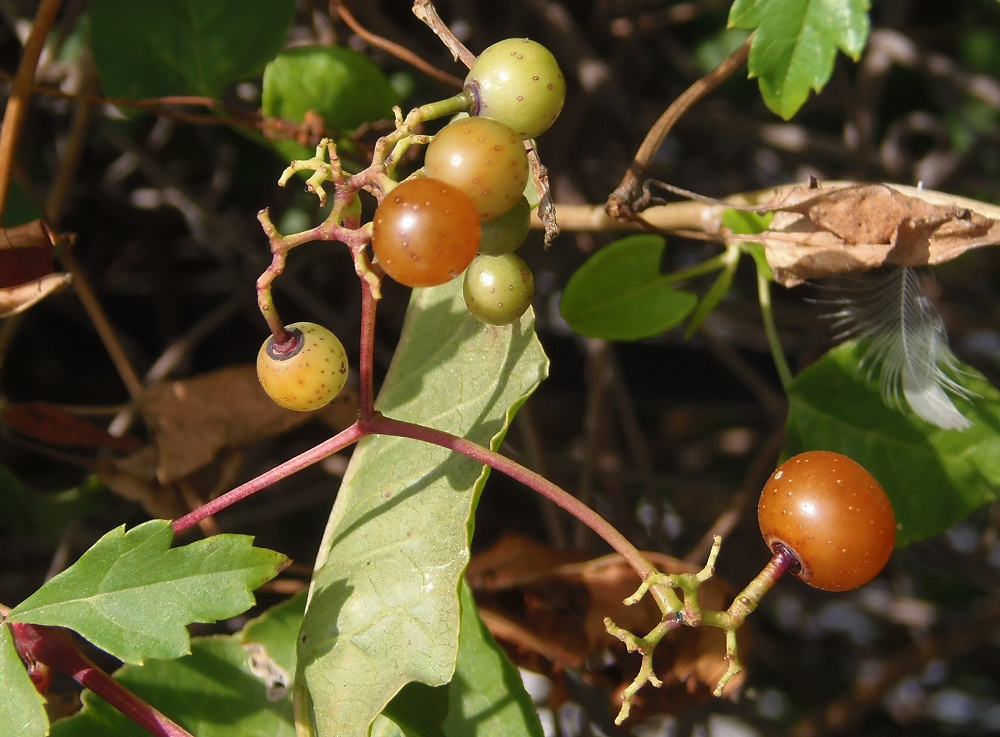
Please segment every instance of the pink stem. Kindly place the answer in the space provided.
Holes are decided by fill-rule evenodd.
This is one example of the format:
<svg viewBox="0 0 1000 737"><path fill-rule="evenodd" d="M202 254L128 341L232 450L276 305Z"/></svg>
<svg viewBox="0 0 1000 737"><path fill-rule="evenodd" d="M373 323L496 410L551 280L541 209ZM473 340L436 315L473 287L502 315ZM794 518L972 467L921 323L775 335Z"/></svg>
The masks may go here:
<svg viewBox="0 0 1000 737"><path fill-rule="evenodd" d="M367 434L358 421L328 440L323 442L222 495L173 522L173 530L176 535L237 502L242 500L295 473L314 464L356 442Z"/></svg>
<svg viewBox="0 0 1000 737"><path fill-rule="evenodd" d="M13 622L9 624L18 650L27 659L40 662L68 675L85 687L91 690L128 718L156 737L193 737L190 733L127 689L102 670L83 654L72 635L62 628Z"/></svg>
<svg viewBox="0 0 1000 737"><path fill-rule="evenodd" d="M371 432L419 440L443 447L483 463L524 484L570 513L599 535L622 556L643 580L656 573L656 569L647 559L625 536L593 509L541 475L528 469L509 458L469 440L442 431L378 415L365 427Z"/></svg>

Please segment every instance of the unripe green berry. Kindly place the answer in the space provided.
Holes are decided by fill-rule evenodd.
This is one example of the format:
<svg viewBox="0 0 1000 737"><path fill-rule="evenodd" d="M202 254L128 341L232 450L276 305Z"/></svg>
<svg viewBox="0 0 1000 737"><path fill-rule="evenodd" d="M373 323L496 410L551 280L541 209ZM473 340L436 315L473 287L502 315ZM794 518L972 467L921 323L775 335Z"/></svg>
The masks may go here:
<svg viewBox="0 0 1000 737"><path fill-rule="evenodd" d="M522 195L508 211L491 220L484 221L481 225L481 237L478 253L495 256L516 251L526 239L530 229L531 208L526 198Z"/></svg>
<svg viewBox="0 0 1000 737"><path fill-rule="evenodd" d="M466 271L463 288L463 294L469 313L482 322L494 325L509 324L518 319L530 306L534 295L534 279L531 270L518 255L511 253L497 256L480 255L475 258Z"/></svg>
<svg viewBox="0 0 1000 737"><path fill-rule="evenodd" d="M550 127L562 109L566 90L564 78L554 57L544 46L528 39L513 38L501 41L485 49L473 64L465 81L465 89L472 101L470 114L500 121L512 129L523 139L534 138Z"/></svg>
<svg viewBox="0 0 1000 737"><path fill-rule="evenodd" d="M262 345L257 358L258 379L266 393L278 404L290 410L307 411L323 407L338 395L345 385L348 374L348 360L342 343L332 332L317 324L309 322L297 322L285 327L291 338L284 344L276 344L273 336L269 336Z"/></svg>

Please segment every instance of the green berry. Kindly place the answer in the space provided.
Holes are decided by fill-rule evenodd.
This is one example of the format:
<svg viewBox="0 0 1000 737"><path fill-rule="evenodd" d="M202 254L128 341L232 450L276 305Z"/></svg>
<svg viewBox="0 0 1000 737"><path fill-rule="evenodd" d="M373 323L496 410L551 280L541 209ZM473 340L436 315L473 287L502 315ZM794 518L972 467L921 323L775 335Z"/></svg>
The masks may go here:
<svg viewBox="0 0 1000 737"><path fill-rule="evenodd" d="M530 307L534 293L534 280L532 272L525 262L515 254L509 253L497 256L480 255L475 258L466 271L463 292L468 310L475 318L487 324L500 325L513 323Z"/></svg>
<svg viewBox="0 0 1000 737"><path fill-rule="evenodd" d="M299 322L285 326L290 338L283 344L276 344L273 336L269 336L260 349L257 359L258 378L265 392L278 404L290 410L303 411L315 410L326 405L340 393L346 383L348 372L348 360L342 343L332 332L317 324L309 322Z"/></svg>
<svg viewBox="0 0 1000 737"><path fill-rule="evenodd" d="M531 208L526 198L522 195L509 210L496 218L481 223L481 236L479 250L481 254L496 256L516 251L526 239L530 229Z"/></svg>
<svg viewBox="0 0 1000 737"><path fill-rule="evenodd" d="M485 49L474 63L465 81L465 89L472 101L470 114L500 121L512 129L523 139L534 138L549 128L561 111L565 98L565 80L553 55L543 46L531 40L514 38L501 41Z"/></svg>

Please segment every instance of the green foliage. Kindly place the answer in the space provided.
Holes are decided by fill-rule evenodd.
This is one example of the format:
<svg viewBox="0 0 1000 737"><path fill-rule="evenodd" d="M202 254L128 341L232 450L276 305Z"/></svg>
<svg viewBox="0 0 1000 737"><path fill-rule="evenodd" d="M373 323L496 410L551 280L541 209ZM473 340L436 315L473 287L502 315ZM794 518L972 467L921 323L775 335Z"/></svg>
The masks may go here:
<svg viewBox="0 0 1000 737"><path fill-rule="evenodd" d="M447 737L488 737L502 734L506 737L542 737L542 731L533 703L524 689L519 673L497 644L480 619L469 587L463 582L460 593L462 610L458 657L454 676L448 686L448 712L442 728Z"/></svg>
<svg viewBox="0 0 1000 737"><path fill-rule="evenodd" d="M432 687L417 683L409 683L390 703L383 714L390 716L395 724L405 726L407 732L425 737L489 737L496 734L511 737L542 737L541 727L533 703L524 689L519 673L497 644L478 616L474 598L468 585L463 581L461 585L461 624L458 654L454 675L447 685Z"/></svg>
<svg viewBox="0 0 1000 737"><path fill-rule="evenodd" d="M856 60L865 46L869 29L869 0L736 0L730 11L729 26L754 31L749 60L749 75L758 79L762 97L769 108L786 120L792 118L808 97L810 90L820 91L830 78L837 49Z"/></svg>
<svg viewBox="0 0 1000 737"><path fill-rule="evenodd" d="M41 737L47 733L48 720L44 708L44 701L33 685L14 646L10 630L7 626L0 624L0 686L2 690L0 701L0 725L5 725L5 734L9 737Z"/></svg>
<svg viewBox="0 0 1000 737"><path fill-rule="evenodd" d="M174 95L199 95L218 98L226 87L259 71L282 47L293 15L295 0L173 0L169 2L137 2L133 0L94 0L89 4L91 23L91 48L105 94L114 97L141 98Z"/></svg>
<svg viewBox="0 0 1000 737"><path fill-rule="evenodd" d="M192 639L190 655L174 660L153 660L142 666L125 666L114 675L117 681L199 737L294 737L294 732L291 691L279 698L269 697L266 682L250 664L250 644L254 644L257 663L265 657L289 674L294 673L295 661L294 644L304 605L304 596L298 596L274 608L247 624L243 631L234 635ZM107 735L119 737L148 737L148 733L92 693L83 694L84 709L75 716L58 722L52 728L52 737L97 737Z"/></svg>
<svg viewBox="0 0 1000 737"><path fill-rule="evenodd" d="M433 686L449 683L454 671L459 639L459 581L468 559L473 510L487 475L483 466L442 448L395 437L375 436L364 439L355 449L320 548L311 597L299 641L299 676L309 688L319 734L361 735L406 683L418 682ZM445 430L476 442L497 448L515 411L545 376L548 364L534 333L531 311L511 326L485 327L466 312L459 279L439 287L415 291L397 350L378 401L378 409L388 416Z"/></svg>
<svg viewBox="0 0 1000 737"><path fill-rule="evenodd" d="M613 340L635 340L659 334L680 324L694 308L698 298L694 294L670 288L672 276L662 274L660 270L665 241L662 237L654 235L633 235L613 242L595 253L573 275L565 288L560 305L562 315L572 329L582 335Z"/></svg>
<svg viewBox="0 0 1000 737"><path fill-rule="evenodd" d="M898 544L904 544L941 533L974 510L1000 497L1000 393L969 366L960 365L960 383L977 396L970 401L956 399L956 404L974 424L964 431L944 430L919 419L907 411L886 407L875 379L868 379L861 362L865 346L850 342L835 349L797 376L789 390L790 400L786 452L790 455L809 449L823 449L845 453L866 467L880 482L893 503L899 528Z"/></svg>
<svg viewBox="0 0 1000 737"><path fill-rule="evenodd" d="M327 129L339 135L352 131L366 122L392 118L392 107L399 103L395 91L380 69L364 55L344 47L299 47L282 52L265 67L262 92L262 111L265 116L301 123L309 111L321 117ZM314 153L295 141L274 141L274 145L286 159L306 159Z"/></svg>
<svg viewBox="0 0 1000 737"><path fill-rule="evenodd" d="M170 548L173 537L170 521L152 520L125 532L124 525L111 531L95 543L75 564L47 582L10 612L10 621L69 627L99 647L125 662L140 663L146 658L176 658L188 652L189 638L186 625L196 622L211 622L240 614L255 603L251 590L275 576L287 559L272 551L252 547L252 538L241 535L219 535L178 548Z"/></svg>

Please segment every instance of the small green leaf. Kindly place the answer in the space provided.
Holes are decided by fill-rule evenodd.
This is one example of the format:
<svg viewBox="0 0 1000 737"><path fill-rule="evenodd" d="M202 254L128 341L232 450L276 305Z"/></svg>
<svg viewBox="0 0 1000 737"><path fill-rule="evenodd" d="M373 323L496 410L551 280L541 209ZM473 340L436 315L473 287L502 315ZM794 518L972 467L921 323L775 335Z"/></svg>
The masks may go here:
<svg viewBox="0 0 1000 737"><path fill-rule="evenodd" d="M0 686L2 693L0 700L0 725L4 725L3 734L7 737L44 737L48 732L48 720L44 706L44 700L34 687L14 645L10 630L6 625L0 623Z"/></svg>
<svg viewBox="0 0 1000 737"><path fill-rule="evenodd" d="M266 117L301 122L310 111L320 116L326 128L339 133L351 132L366 122L392 118L392 107L399 103L394 89L376 65L361 53L342 47L295 47L279 54L264 70L262 94L262 112ZM281 154L290 160L307 158L315 153L294 141L275 140L274 144Z"/></svg>
<svg viewBox="0 0 1000 737"><path fill-rule="evenodd" d="M441 448L413 440L373 435L363 440L354 451L325 533L299 642L299 677L308 688L319 735L362 736L388 703L409 682L438 686L452 680L459 644L459 581L468 561L473 511L487 475L482 465ZM414 291L400 342L378 400L378 408L387 416L437 428L497 448L514 413L547 373L547 361L534 332L531 310L510 326L485 326L467 314L460 279L443 286Z"/></svg>
<svg viewBox="0 0 1000 737"><path fill-rule="evenodd" d="M272 551L253 547L249 536L222 534L178 548L170 548L173 537L170 521L152 520L125 532L124 525L108 533L83 554L75 564L44 584L39 590L12 610L10 621L63 626L75 630L92 643L125 662L140 663L146 658L176 658L188 652L189 638L186 625L196 622L212 622L240 614L254 605L253 589L275 576L287 558Z"/></svg>
<svg viewBox="0 0 1000 737"><path fill-rule="evenodd" d="M262 676L261 662L266 655L291 676L294 672L294 645L305 597L297 597L263 614L236 635L192 639L191 654L176 660L152 660L142 666L125 666L115 673L114 679L198 737L295 737L291 693L277 695ZM51 737L149 737L149 733L90 692L83 693L84 709L77 714L54 724ZM249 642L259 647L251 651Z"/></svg>
<svg viewBox="0 0 1000 737"><path fill-rule="evenodd" d="M729 26L754 31L748 65L750 77L758 78L762 97L770 109L787 120L794 116L807 98L811 90L820 91L830 78L838 48L856 61L864 47L869 33L869 0L736 0L729 11Z"/></svg>
<svg viewBox="0 0 1000 737"><path fill-rule="evenodd" d="M620 239L597 251L571 277L562 296L560 307L563 317L574 331L585 336L616 340L635 340L659 334L679 324L695 308L697 295L669 288L670 275L661 274L660 269L665 240L657 235L636 235Z"/></svg>
<svg viewBox="0 0 1000 737"><path fill-rule="evenodd" d="M842 452L865 466L880 482L893 503L899 529L897 543L904 544L939 534L971 512L1000 498L1000 394L973 368L960 364L959 382L976 396L970 401L956 398L956 404L974 425L962 431L940 429L907 412L888 407L883 401L876 380L869 380L860 365L865 346L849 342L833 350L797 376L789 389L789 410L786 453L793 454L813 448Z"/></svg>
<svg viewBox="0 0 1000 737"><path fill-rule="evenodd" d="M295 0L173 0L166 2L127 0L91 0L89 7L91 22L91 47L105 93L111 97L141 98L171 95L200 95L216 98L230 85L258 72L281 49L294 12Z"/></svg>

